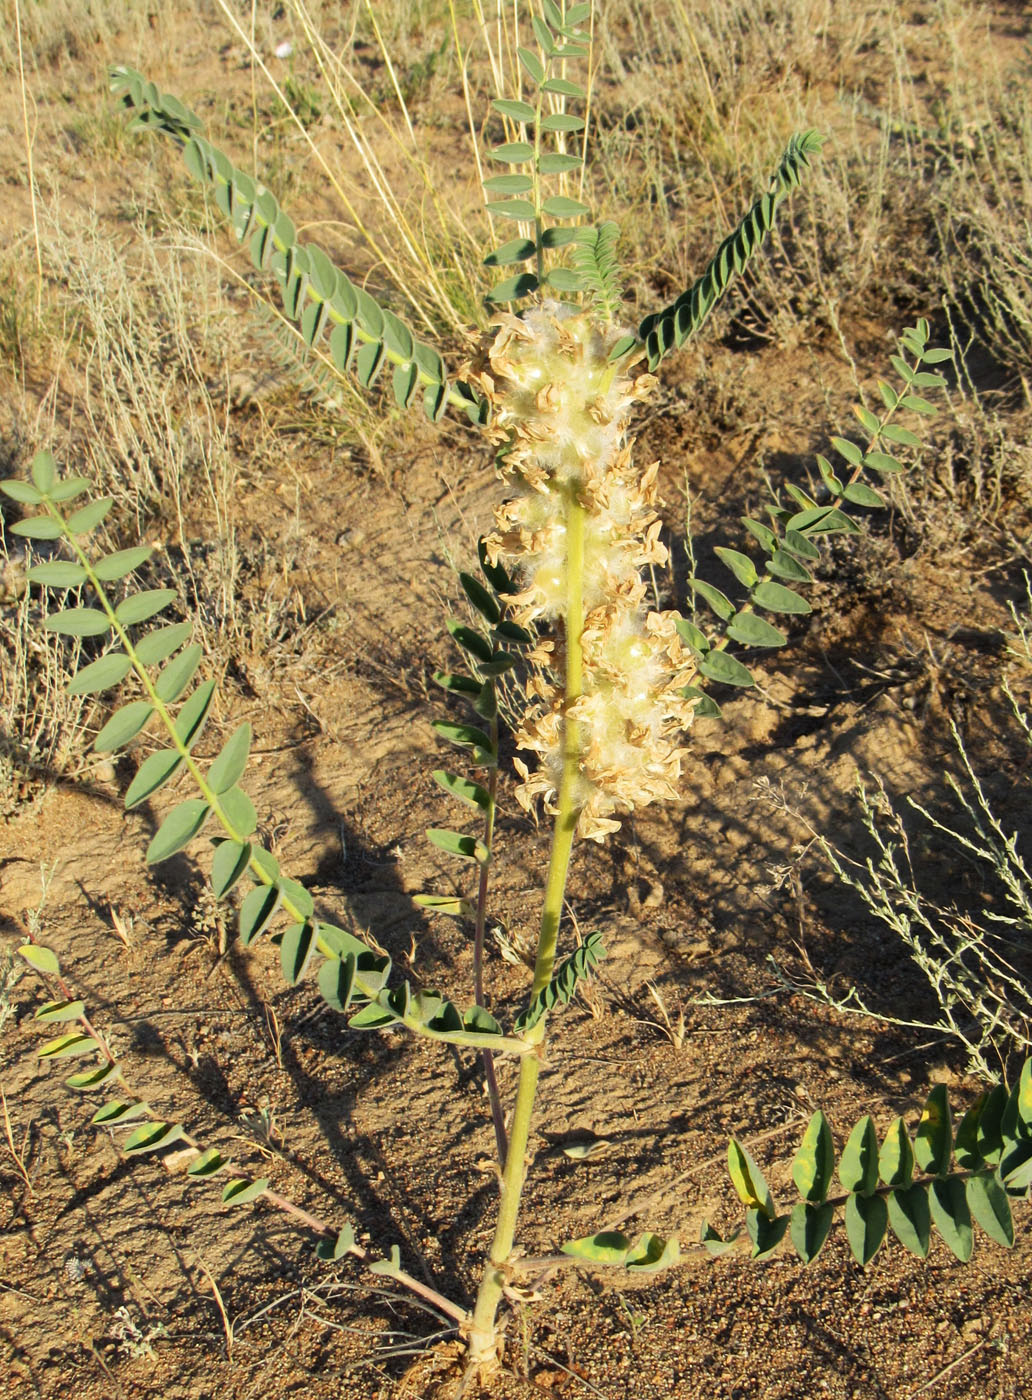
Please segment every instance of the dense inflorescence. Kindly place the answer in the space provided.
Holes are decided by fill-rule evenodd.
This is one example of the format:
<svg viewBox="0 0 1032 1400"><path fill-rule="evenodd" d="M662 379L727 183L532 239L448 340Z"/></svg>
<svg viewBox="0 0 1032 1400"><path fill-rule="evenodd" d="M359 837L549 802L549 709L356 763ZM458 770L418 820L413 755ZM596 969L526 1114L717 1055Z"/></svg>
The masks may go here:
<svg viewBox="0 0 1032 1400"><path fill-rule="evenodd" d="M470 375L491 402L490 437L499 450L500 473L517 491L496 512L495 529L486 541L489 555L515 565L521 588L510 600L516 622L567 620L574 598L580 620L581 675L573 693L568 695L565 638L540 643L535 659L541 664L527 685L527 707L516 737L518 746L538 756L536 771L517 759L522 782L516 796L528 810L539 796L552 811L562 772L564 727L577 725L580 779L575 797L580 835L600 840L620 826L618 816L654 801L675 797L683 752L678 737L691 721L695 703L681 694L692 661L673 626L676 614L649 609L643 570L667 562L656 507L657 462L642 472L635 470L627 438L631 409L656 386L651 374L619 378L608 355L618 336L572 305L546 302L519 317L506 313L495 318L492 335ZM575 516L583 563L571 579L569 539Z"/></svg>

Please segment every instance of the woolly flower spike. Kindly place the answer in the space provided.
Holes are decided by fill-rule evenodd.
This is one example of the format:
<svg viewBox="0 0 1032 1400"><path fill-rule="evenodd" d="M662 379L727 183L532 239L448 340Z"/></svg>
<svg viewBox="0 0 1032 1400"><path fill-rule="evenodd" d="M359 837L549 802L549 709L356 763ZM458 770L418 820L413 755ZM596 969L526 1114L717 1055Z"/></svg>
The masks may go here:
<svg viewBox="0 0 1032 1400"><path fill-rule="evenodd" d="M561 679L566 662L564 645L542 646L535 657L546 669L527 684L528 706L516 737L519 747L538 755L537 771L516 760L523 782L516 795L528 811L539 796L553 812L562 772L564 730L576 725L580 774L574 798L580 835L599 840L620 827L617 816L654 801L675 796L682 755L677 736L691 723L694 705L679 694L679 676L692 664L674 629L674 615L648 611L642 569L667 562L655 507L658 463L637 474L626 441L630 410L656 386L652 375L619 380L607 356L619 333L605 333L574 305L546 302L518 317L506 313L494 319L495 333L468 374L493 404L489 434L499 450L499 469L517 493L496 511L496 527L485 543L493 562L502 556L516 564L522 588L509 600L516 620L525 626L537 620L568 620L572 587L578 599L582 664L579 688L567 700ZM574 510L583 539L583 565L575 580L570 577L566 536Z"/></svg>

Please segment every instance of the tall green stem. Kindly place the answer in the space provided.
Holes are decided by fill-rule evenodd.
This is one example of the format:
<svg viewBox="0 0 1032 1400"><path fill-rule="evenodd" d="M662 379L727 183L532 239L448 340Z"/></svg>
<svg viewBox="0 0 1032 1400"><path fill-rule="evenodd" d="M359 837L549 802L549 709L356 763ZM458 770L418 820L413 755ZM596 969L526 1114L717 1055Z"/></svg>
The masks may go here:
<svg viewBox="0 0 1032 1400"><path fill-rule="evenodd" d="M579 723L569 718L569 709L582 692L583 674L582 634L584 623L583 588L584 544L584 512L574 487L569 490L566 515L567 561L565 716L563 732L562 769L536 956L532 996L547 987L552 975L571 851L579 813L578 797L581 740ZM497 1347L496 1315L506 1281L505 1266L512 1249L527 1165L527 1149L545 1038L546 1017L542 1016L526 1037L539 1048L522 1058L507 1152L501 1178L499 1213L494 1237L469 1328L469 1365L476 1368L494 1359Z"/></svg>

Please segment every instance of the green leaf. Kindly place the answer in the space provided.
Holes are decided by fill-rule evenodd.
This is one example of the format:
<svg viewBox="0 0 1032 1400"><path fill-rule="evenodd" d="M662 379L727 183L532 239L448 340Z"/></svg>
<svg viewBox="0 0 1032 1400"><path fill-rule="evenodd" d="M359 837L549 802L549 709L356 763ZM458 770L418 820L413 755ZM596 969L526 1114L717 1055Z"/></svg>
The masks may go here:
<svg viewBox="0 0 1032 1400"><path fill-rule="evenodd" d="M907 394L900 401L901 407L925 416L937 416L938 408L923 397L915 394Z"/></svg>
<svg viewBox="0 0 1032 1400"><path fill-rule="evenodd" d="M308 919L314 912L314 900L308 889L295 880L285 877L281 877L279 884L284 903L290 905L302 919Z"/></svg>
<svg viewBox="0 0 1032 1400"><path fill-rule="evenodd" d="M789 1227L792 1244L805 1263L812 1263L825 1244L834 1221L834 1207L828 1203L816 1204L810 1201L799 1201L792 1210Z"/></svg>
<svg viewBox="0 0 1032 1400"><path fill-rule="evenodd" d="M754 613L739 612L727 626L727 635L733 640L745 645L756 647L779 647L787 643L787 635Z"/></svg>
<svg viewBox="0 0 1032 1400"><path fill-rule="evenodd" d="M274 886L259 885L247 894L241 904L238 920L238 926L241 943L246 947L251 945L266 929L278 910L280 902L280 891Z"/></svg>
<svg viewBox="0 0 1032 1400"><path fill-rule="evenodd" d="M654 1273L675 1265L680 1257L679 1243L676 1237L665 1238L653 1233L644 1233L629 1251L624 1262L625 1269L638 1273Z"/></svg>
<svg viewBox="0 0 1032 1400"><path fill-rule="evenodd" d="M792 553L780 547L768 561L768 570L780 577L794 581L807 582L811 581L812 577L808 570L798 561Z"/></svg>
<svg viewBox="0 0 1032 1400"><path fill-rule="evenodd" d="M149 1105L143 1102L127 1102L120 1100L112 1100L105 1104L91 1116L91 1124L99 1126L113 1126L117 1124L127 1122L151 1112Z"/></svg>
<svg viewBox="0 0 1032 1400"><path fill-rule="evenodd" d="M217 846L213 855L210 880L216 900L224 898L244 874L250 861L251 847L249 843L230 840L223 840Z"/></svg>
<svg viewBox="0 0 1032 1400"><path fill-rule="evenodd" d="M526 123L532 123L535 119L536 113L534 107L527 103L519 100L503 99L496 99L491 102L492 108L514 121Z"/></svg>
<svg viewBox="0 0 1032 1400"><path fill-rule="evenodd" d="M65 524L70 533L78 535L87 534L97 526L106 517L114 503L114 497L104 497L93 501L84 506L67 518Z"/></svg>
<svg viewBox="0 0 1032 1400"><path fill-rule="evenodd" d="M750 590L757 582L758 578L756 568L752 560L744 554L732 549L720 547L715 547L714 552L731 571L743 586Z"/></svg>
<svg viewBox="0 0 1032 1400"><path fill-rule="evenodd" d="M183 761L175 750L163 749L149 756L140 767L126 792L124 803L126 810L130 810L149 798L177 773Z"/></svg>
<svg viewBox="0 0 1032 1400"><path fill-rule="evenodd" d="M121 550L103 557L93 563L93 572L98 579L105 582L115 581L125 577L135 569L141 566L154 553L151 546L137 546L127 549Z"/></svg>
<svg viewBox="0 0 1032 1400"><path fill-rule="evenodd" d="M903 471L903 467L897 458L879 451L872 451L867 453L864 459L865 466L884 474L890 474Z"/></svg>
<svg viewBox="0 0 1032 1400"><path fill-rule="evenodd" d="M581 1258L600 1264L619 1266L624 1263L632 1247L632 1240L627 1236L617 1231L604 1231L593 1235L579 1238L565 1243L561 1246L561 1252L574 1257Z"/></svg>
<svg viewBox="0 0 1032 1400"><path fill-rule="evenodd" d="M305 922L293 924L285 930L280 946L281 966L285 980L292 986L297 984L303 977L316 944L316 926L307 920Z"/></svg>
<svg viewBox="0 0 1032 1400"><path fill-rule="evenodd" d="M998 1162L1003 1145L1002 1134L1002 1119L1007 1103L1008 1095L1006 1089L1001 1083L990 1090L981 1107L978 1119L976 1137L977 1150L988 1162Z"/></svg>
<svg viewBox="0 0 1032 1400"><path fill-rule="evenodd" d="M495 285L487 294L486 300L497 303L504 303L513 301L532 294L539 286L537 277L529 273L523 273Z"/></svg>
<svg viewBox="0 0 1032 1400"><path fill-rule="evenodd" d="M432 774L433 779L445 792L472 807L485 812L489 809L491 799L487 790L480 785L468 780L441 770L434 770Z"/></svg>
<svg viewBox="0 0 1032 1400"><path fill-rule="evenodd" d="M709 1222L703 1219L700 1230L700 1242L711 1256L718 1257L733 1249L741 1231L737 1229L726 1239L719 1234Z"/></svg>
<svg viewBox="0 0 1032 1400"><path fill-rule="evenodd" d="M232 828L237 837L243 839L252 835L257 828L257 816L253 803L246 793L238 787L234 787L218 795L217 805L222 815Z"/></svg>
<svg viewBox="0 0 1032 1400"><path fill-rule="evenodd" d="M454 724L446 721L435 721L431 727L443 738L459 747L470 749L474 763L481 766L493 767L497 766L497 755L491 740L487 734L474 726Z"/></svg>
<svg viewBox="0 0 1032 1400"><path fill-rule="evenodd" d="M920 447L921 439L913 432L897 424L889 424L882 428L882 438L910 447Z"/></svg>
<svg viewBox="0 0 1032 1400"><path fill-rule="evenodd" d="M156 664L164 660L191 637L192 629L192 622L182 622L155 629L136 641L135 650L138 660L145 666Z"/></svg>
<svg viewBox="0 0 1032 1400"><path fill-rule="evenodd" d="M383 365L386 355L385 347L382 341L371 341L360 346L355 358L355 374L363 388L370 388L374 383Z"/></svg>
<svg viewBox="0 0 1032 1400"><path fill-rule="evenodd" d="M349 1223L341 1229L333 1240L321 1240L316 1248L316 1254L319 1259L328 1262L337 1261L349 1253L355 1246L355 1237L353 1227Z"/></svg>
<svg viewBox="0 0 1032 1400"><path fill-rule="evenodd" d="M118 684L131 669L131 659L126 653L119 651L112 651L86 666L79 671L68 686L68 694L74 695L97 694Z"/></svg>
<svg viewBox="0 0 1032 1400"><path fill-rule="evenodd" d="M200 685L183 705L176 719L175 726L176 736L185 747L190 748L199 736L210 707L216 684L215 680L208 680Z"/></svg>
<svg viewBox="0 0 1032 1400"><path fill-rule="evenodd" d="M182 1124L175 1124L162 1121L151 1121L142 1125L133 1132L122 1145L122 1151L127 1155L141 1154L169 1146L183 1137L185 1131Z"/></svg>
<svg viewBox="0 0 1032 1400"><path fill-rule="evenodd" d="M846 1192L857 1192L867 1196L877 1187L879 1166L877 1137L871 1117L866 1114L854 1127L843 1151L838 1170L840 1180Z"/></svg>
<svg viewBox="0 0 1032 1400"><path fill-rule="evenodd" d="M523 194L533 189L533 179L530 175L522 174L510 174L491 177L483 181L483 188L490 193L509 195Z"/></svg>
<svg viewBox="0 0 1032 1400"><path fill-rule="evenodd" d="M915 1137L914 1151L917 1163L922 1171L937 1176L944 1176L949 1170L952 1148L952 1125L946 1087L941 1084L934 1086L927 1099Z"/></svg>
<svg viewBox="0 0 1032 1400"><path fill-rule="evenodd" d="M542 211L551 218L569 219L591 214L588 206L574 199L562 196L551 196L543 202Z"/></svg>
<svg viewBox="0 0 1032 1400"><path fill-rule="evenodd" d="M806 1202L815 1204L825 1201L834 1170L834 1145L830 1126L824 1114L819 1110L813 1114L797 1153L792 1166L792 1179L800 1195Z"/></svg>
<svg viewBox="0 0 1032 1400"><path fill-rule="evenodd" d="M554 113L543 116L539 126L542 131L555 132L578 132L584 130L585 124L583 118L563 113Z"/></svg>
<svg viewBox="0 0 1032 1400"><path fill-rule="evenodd" d="M867 432L873 435L877 435L881 426L879 418L873 413L861 405L853 404L853 412Z"/></svg>
<svg viewBox="0 0 1032 1400"><path fill-rule="evenodd" d="M181 850L199 833L208 818L211 808L203 798L193 798L180 803L167 815L149 845L146 854L146 863L151 864L159 863Z"/></svg>
<svg viewBox="0 0 1032 1400"><path fill-rule="evenodd" d="M755 684L755 680L751 672L740 662L725 652L711 651L697 663L700 673L717 682L735 686L747 687Z"/></svg>
<svg viewBox="0 0 1032 1400"><path fill-rule="evenodd" d="M112 1078L120 1078L120 1067L114 1062L104 1062L85 1071L74 1074L63 1081L68 1087L81 1092L89 1091L102 1085Z"/></svg>
<svg viewBox="0 0 1032 1400"><path fill-rule="evenodd" d="M728 621L734 614L735 608L723 593L718 589L700 580L692 578L688 580L689 584L693 591L704 599L721 620Z"/></svg>
<svg viewBox="0 0 1032 1400"><path fill-rule="evenodd" d="M121 602L115 610L116 619L124 626L130 626L150 619L176 598L176 591L172 589L151 589L132 595Z"/></svg>
<svg viewBox="0 0 1032 1400"><path fill-rule="evenodd" d="M920 1258L927 1258L930 1241L931 1221L927 1185L920 1182L907 1188L893 1190L888 1197L888 1218L892 1229L903 1246L911 1253Z"/></svg>
<svg viewBox="0 0 1032 1400"><path fill-rule="evenodd" d="M418 894L412 897L413 904L430 912L447 916L468 919L474 916L475 910L472 901L461 897L429 894Z"/></svg>
<svg viewBox="0 0 1032 1400"><path fill-rule="evenodd" d="M449 620L446 624L448 630L459 646L480 661L489 662L493 659L493 648L491 643L477 631L453 620Z"/></svg>
<svg viewBox="0 0 1032 1400"><path fill-rule="evenodd" d="M96 752L112 752L123 747L142 730L154 712L153 706L146 699L132 702L117 710L103 727L92 746Z"/></svg>
<svg viewBox="0 0 1032 1400"><path fill-rule="evenodd" d="M847 1198L845 1208L845 1228L851 1252L859 1264L866 1266L878 1251L884 1239L888 1223L888 1209L885 1199L879 1195L869 1196L852 1193Z"/></svg>
<svg viewBox="0 0 1032 1400"><path fill-rule="evenodd" d="M200 1152L187 1168L186 1176L189 1181L207 1180L225 1168L227 1164L218 1148L210 1147Z"/></svg>
<svg viewBox="0 0 1032 1400"><path fill-rule="evenodd" d="M501 616L500 608L491 593L474 576L460 571L459 579L465 593L471 604L485 619L492 626L500 620Z"/></svg>
<svg viewBox="0 0 1032 1400"><path fill-rule="evenodd" d="M159 698L166 704L171 704L180 698L196 672L203 655L202 648L198 643L187 647L177 656L165 666L155 681L155 690Z"/></svg>
<svg viewBox="0 0 1032 1400"><path fill-rule="evenodd" d="M35 565L28 570L27 576L30 581L51 588L67 588L77 586L84 582L87 576L86 571L81 565L68 561L59 560Z"/></svg>
<svg viewBox="0 0 1032 1400"><path fill-rule="evenodd" d="M482 688L481 682L469 676L462 674L445 673L437 671L433 675L434 682L451 693L478 696Z"/></svg>
<svg viewBox="0 0 1032 1400"><path fill-rule="evenodd" d="M514 142L512 143L504 143L491 149L490 154L492 159L508 164L521 163L532 159L534 154L534 147L525 142Z"/></svg>
<svg viewBox="0 0 1032 1400"><path fill-rule="evenodd" d="M35 454L30 464L30 470L33 481L38 490L45 495L50 493L57 480L57 466L54 456L48 451L43 450Z"/></svg>
<svg viewBox="0 0 1032 1400"><path fill-rule="evenodd" d="M34 486L27 482L19 479L6 479L0 482L0 490L11 499L21 504L37 506L43 502L43 495Z"/></svg>
<svg viewBox="0 0 1032 1400"><path fill-rule="evenodd" d="M561 78L549 78L541 85L542 91L575 98L584 99L587 95L583 87L569 80Z"/></svg>
<svg viewBox="0 0 1032 1400"><path fill-rule="evenodd" d="M489 858L489 853L485 845L475 837L444 829L428 829L426 834L431 843L449 854L475 861L481 864L486 864Z"/></svg>
<svg viewBox="0 0 1032 1400"><path fill-rule="evenodd" d="M861 482L855 482L845 486L843 493L843 498L851 503L867 507L882 507L886 504L884 497L877 491Z"/></svg>
<svg viewBox="0 0 1032 1400"><path fill-rule="evenodd" d="M263 1177L253 1181L244 1178L234 1178L225 1187L222 1194L222 1204L238 1206L252 1203L266 1192L269 1186L269 1179Z"/></svg>
<svg viewBox="0 0 1032 1400"><path fill-rule="evenodd" d="M356 966L356 957L353 952L342 957L327 957L320 967L318 975L318 986L323 999L336 1011L343 1014L348 1011L354 990Z"/></svg>
<svg viewBox="0 0 1032 1400"><path fill-rule="evenodd" d="M49 632L76 637L97 636L106 634L112 625L105 613L93 608L78 607L60 611L50 615L44 620L44 629Z"/></svg>
<svg viewBox="0 0 1032 1400"><path fill-rule="evenodd" d="M912 1180L915 1157L911 1143L902 1119L897 1117L887 1131L879 1155L879 1173L885 1185L896 1188L908 1188Z"/></svg>
<svg viewBox="0 0 1032 1400"><path fill-rule="evenodd" d="M39 1058L59 1058L83 1055L94 1052L99 1048L97 1040L81 1031L64 1035L47 1042L38 1050Z"/></svg>
<svg viewBox="0 0 1032 1400"><path fill-rule="evenodd" d="M39 515L23 519L10 526L11 533L26 538L38 540L55 540L60 538L64 532L62 522L47 515Z"/></svg>
<svg viewBox="0 0 1032 1400"><path fill-rule="evenodd" d="M65 999L45 1003L35 1013L35 1019L46 1022L61 1022L77 1020L85 1013L85 1003L80 999Z"/></svg>
<svg viewBox="0 0 1032 1400"><path fill-rule="evenodd" d="M718 718L722 717L722 711L720 706L700 689L695 686L686 686L680 690L680 694L687 699L693 699L697 701L693 713L695 717Z"/></svg>
<svg viewBox="0 0 1032 1400"><path fill-rule="evenodd" d="M485 205L486 210L494 216L519 221L533 221L537 216L537 211L532 201L517 198L501 202L490 202Z"/></svg>
<svg viewBox="0 0 1032 1400"><path fill-rule="evenodd" d="M776 1249L783 1239L789 1224L789 1216L776 1216L771 1220L762 1212L756 1209L750 1209L746 1211L745 1221L746 1231L753 1245L750 1257L755 1260L766 1257Z"/></svg>
<svg viewBox="0 0 1032 1400"><path fill-rule="evenodd" d="M220 794L226 792L238 782L246 768L252 735L251 725L245 721L233 732L208 770L207 781L213 792Z"/></svg>
<svg viewBox="0 0 1032 1400"><path fill-rule="evenodd" d="M700 656L706 655L711 649L709 640L703 632L691 621L679 616L674 619L675 628L680 636L693 651Z"/></svg>
<svg viewBox="0 0 1032 1400"><path fill-rule="evenodd" d="M555 152L543 152L537 161L537 168L541 174L550 174L565 173L578 168L583 164L581 158L571 154Z"/></svg>
<svg viewBox="0 0 1032 1400"><path fill-rule="evenodd" d="M996 1172L991 1170L977 1173L968 1178L966 1185L966 1198L972 1216L991 1239L1007 1248L1012 1247L1014 1242L1014 1226L1007 1194Z"/></svg>
<svg viewBox="0 0 1032 1400"><path fill-rule="evenodd" d="M545 69L539 57L530 50L522 47L517 47L517 54L521 64L534 82L539 84L545 80Z"/></svg>
<svg viewBox="0 0 1032 1400"><path fill-rule="evenodd" d="M752 597L754 605L769 611L781 614L809 614L812 610L811 604L792 590L773 581L765 581L760 583L754 591Z"/></svg>
<svg viewBox="0 0 1032 1400"><path fill-rule="evenodd" d="M831 441L836 450L849 464L855 466L860 464L863 459L863 453L860 447L851 441L841 437L833 436Z"/></svg>
<svg viewBox="0 0 1032 1400"><path fill-rule="evenodd" d="M969 1260L973 1250L973 1234L964 1181L957 1177L938 1177L929 1184L929 1200L932 1221L948 1247L961 1262Z"/></svg>
<svg viewBox="0 0 1032 1400"><path fill-rule="evenodd" d="M401 1271L400 1251L398 1245L392 1245L390 1251L389 1258L377 1260L367 1266L370 1272L382 1276L395 1276Z"/></svg>
<svg viewBox="0 0 1032 1400"><path fill-rule="evenodd" d="M50 948L40 944L28 943L18 947L18 954L35 970L46 975L57 976L61 973L57 956Z"/></svg>
<svg viewBox="0 0 1032 1400"><path fill-rule="evenodd" d="M739 1197L746 1206L762 1212L772 1222L776 1213L772 1195L761 1170L746 1148L735 1139L731 1139L728 1148L728 1170Z"/></svg>
<svg viewBox="0 0 1032 1400"><path fill-rule="evenodd" d="M966 1170L977 1170L985 1165L985 1161L978 1147L978 1123L988 1096L988 1091L984 1091L964 1115L954 1134L954 1155L958 1165Z"/></svg>

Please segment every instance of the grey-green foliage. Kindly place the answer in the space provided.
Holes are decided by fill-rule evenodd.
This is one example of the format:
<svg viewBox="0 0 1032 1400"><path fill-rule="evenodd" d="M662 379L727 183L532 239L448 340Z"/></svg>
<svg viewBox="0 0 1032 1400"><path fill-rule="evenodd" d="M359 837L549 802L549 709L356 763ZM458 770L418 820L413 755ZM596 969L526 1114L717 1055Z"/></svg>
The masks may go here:
<svg viewBox="0 0 1032 1400"><path fill-rule="evenodd" d="M909 1252L923 1259L928 1256L933 1228L957 1258L966 1263L974 1249L973 1221L995 1242L1009 1249L1015 1238L1011 1199L1028 1200L1032 1183L1032 1061L1028 1059L1010 1091L1002 1083L983 1093L954 1127L945 1086L933 1087L912 1138L901 1118L894 1119L880 1140L868 1114L855 1124L841 1152L837 1154L831 1127L823 1112L813 1114L792 1164L791 1174L798 1198L789 1212L781 1211L759 1165L741 1142L733 1138L728 1147L728 1173L746 1212L743 1224L724 1237L704 1219L699 1240L711 1254L720 1255L739 1246L743 1228L752 1259L770 1256L787 1236L803 1262L812 1263L824 1246L838 1217L843 1219L850 1251L861 1266L871 1262L890 1230ZM636 1245L621 1233L605 1232L564 1244L564 1253L596 1265L667 1267L679 1259L678 1239L647 1234ZM831 1195L836 1172L842 1191Z"/></svg>
<svg viewBox="0 0 1032 1400"><path fill-rule="evenodd" d="M897 388L882 380L877 385L883 408L879 415L859 404L854 409L866 437L866 445L834 435L831 442L839 461L834 465L822 453L816 456L819 479L814 495L789 482L783 488L789 504L776 500L766 506L767 521L744 516L741 521L752 543L760 546L761 560L735 549L717 546L715 553L746 594L737 604L719 588L695 576L688 581L695 595L716 616L718 628L681 617L675 625L694 656L701 679L736 686L753 686L753 673L726 649L733 643L752 648L780 647L788 640L784 631L759 614L790 616L810 613L811 607L797 589L813 580L811 571L820 558L819 537L860 531L851 508L883 508L886 498L871 483L905 470L898 450L920 448L922 440L918 433L898 421L903 412L914 421L935 416L938 410L923 394L946 387L942 374L922 368L952 358L949 350L928 348L929 324L924 318L903 332L891 363L898 377ZM716 704L697 686L689 686L684 693L699 696L699 713L720 714Z"/></svg>
<svg viewBox="0 0 1032 1400"><path fill-rule="evenodd" d="M476 1005L464 1013L437 993L389 986L391 963L347 931L318 919L311 892L281 871L278 861L257 839L257 814L242 786L251 742L250 725L240 724L210 761L195 753L211 709L216 684L210 679L194 684L202 659L202 647L190 641L191 625L160 616L177 600L173 589L135 587L131 579L152 553L144 546L96 557L87 551L88 537L112 508L108 497L67 510L89 489L83 477L59 478L53 456L43 451L32 462L31 480L5 480L0 487L8 497L34 512L10 527L16 535L64 548L71 558L52 558L29 569L29 580L52 590L89 589L93 598L51 611L43 626L58 634L91 639L108 649L78 672L71 686L79 694L101 694L134 675L141 696L119 705L98 734L93 747L107 753L123 749L151 724L161 736L161 745L142 762L125 795L127 810L152 800L183 770L188 770L200 795L180 800L163 819L146 852L149 863L165 860L185 847L214 822L211 882L217 898L225 898L242 881L252 886L239 903L238 932L245 947L267 933L278 943L284 977L293 985L315 964L322 997L357 1029L401 1024L421 1035L451 1043L524 1053L523 1041L503 1033L491 1014ZM479 733L455 738L482 762ZM112 584L123 585L117 598Z"/></svg>

